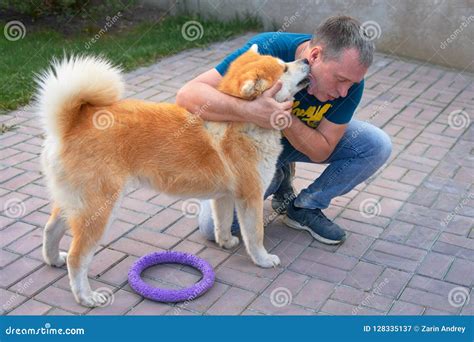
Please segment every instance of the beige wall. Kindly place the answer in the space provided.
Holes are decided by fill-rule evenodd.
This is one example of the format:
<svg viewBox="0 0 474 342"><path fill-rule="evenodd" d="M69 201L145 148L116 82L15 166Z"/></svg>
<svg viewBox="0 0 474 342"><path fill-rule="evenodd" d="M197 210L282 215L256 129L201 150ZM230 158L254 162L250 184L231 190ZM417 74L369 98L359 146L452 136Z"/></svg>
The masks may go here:
<svg viewBox="0 0 474 342"><path fill-rule="evenodd" d="M474 71L473 59L474 53L474 0L396 0L392 1L374 0L276 0L272 1L257 0L146 0L147 3L151 3L165 10L172 8L170 14L189 12L226 19L231 18L238 14L242 16L249 12L261 18L265 26L265 30L280 29L290 32L311 32L326 17L337 14L347 14L357 18L371 27L378 37L375 41L378 51L418 59L459 69Z"/></svg>

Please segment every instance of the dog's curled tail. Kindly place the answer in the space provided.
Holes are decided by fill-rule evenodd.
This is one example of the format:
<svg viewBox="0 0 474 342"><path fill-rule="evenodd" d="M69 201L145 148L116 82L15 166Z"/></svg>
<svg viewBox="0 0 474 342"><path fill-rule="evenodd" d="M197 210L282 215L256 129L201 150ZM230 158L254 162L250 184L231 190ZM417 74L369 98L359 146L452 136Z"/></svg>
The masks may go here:
<svg viewBox="0 0 474 342"><path fill-rule="evenodd" d="M90 56L71 56L65 57L61 60L53 60L49 69L38 75L36 80L38 87L36 99L42 121L47 135L58 138L62 137L72 128L83 104L87 104L95 106L104 106L112 104L121 98L124 88L121 70L102 57Z"/></svg>

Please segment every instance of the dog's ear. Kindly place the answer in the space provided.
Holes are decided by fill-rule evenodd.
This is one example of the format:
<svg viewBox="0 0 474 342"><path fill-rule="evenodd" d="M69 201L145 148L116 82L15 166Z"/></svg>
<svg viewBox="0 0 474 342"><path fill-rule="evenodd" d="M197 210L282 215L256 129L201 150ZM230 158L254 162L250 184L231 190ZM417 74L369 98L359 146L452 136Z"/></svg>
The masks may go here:
<svg viewBox="0 0 474 342"><path fill-rule="evenodd" d="M253 44L250 48L249 50L250 50L258 54L259 54L258 47L258 45L257 44Z"/></svg>
<svg viewBox="0 0 474 342"><path fill-rule="evenodd" d="M241 94L243 98L249 99L253 99L257 97L267 89L270 82L262 78L259 78L257 74L252 77L244 78L245 80L242 85L241 90Z"/></svg>

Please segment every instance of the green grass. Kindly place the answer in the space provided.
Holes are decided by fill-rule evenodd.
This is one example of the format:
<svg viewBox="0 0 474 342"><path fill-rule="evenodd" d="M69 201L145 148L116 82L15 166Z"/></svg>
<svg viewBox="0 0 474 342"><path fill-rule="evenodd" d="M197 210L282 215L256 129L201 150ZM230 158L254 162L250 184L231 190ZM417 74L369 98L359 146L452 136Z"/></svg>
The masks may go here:
<svg viewBox="0 0 474 342"><path fill-rule="evenodd" d="M235 19L226 23L213 20L207 20L185 16L168 17L158 23L142 23L125 32L112 34L106 33L86 50L86 45L95 33L89 36L66 37L52 30L31 32L27 30L24 38L16 41L9 41L0 35L0 113L12 110L29 102L34 91L34 73L43 70L49 63L53 56L61 57L64 53L81 53L102 54L128 71L143 65L151 64L159 58L193 47L202 47L212 42L225 40L234 35L260 28L259 22L255 19ZM196 20L200 22L203 28L203 34L201 38L193 41L186 40L181 33L182 26L189 20ZM0 23L3 32L4 23Z"/></svg>

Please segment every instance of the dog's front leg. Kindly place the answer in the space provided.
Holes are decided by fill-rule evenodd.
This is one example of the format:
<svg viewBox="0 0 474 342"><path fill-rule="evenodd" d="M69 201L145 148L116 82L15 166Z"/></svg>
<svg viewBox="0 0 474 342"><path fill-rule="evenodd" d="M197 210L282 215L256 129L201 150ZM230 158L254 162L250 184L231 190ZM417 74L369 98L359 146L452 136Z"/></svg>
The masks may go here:
<svg viewBox="0 0 474 342"><path fill-rule="evenodd" d="M264 237L263 216L263 194L259 194L249 199L240 199L236 200L237 213L243 239L248 253L256 265L266 268L274 267L280 264L280 260L277 255L273 255L268 253L263 244Z"/></svg>

